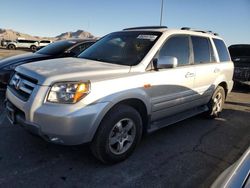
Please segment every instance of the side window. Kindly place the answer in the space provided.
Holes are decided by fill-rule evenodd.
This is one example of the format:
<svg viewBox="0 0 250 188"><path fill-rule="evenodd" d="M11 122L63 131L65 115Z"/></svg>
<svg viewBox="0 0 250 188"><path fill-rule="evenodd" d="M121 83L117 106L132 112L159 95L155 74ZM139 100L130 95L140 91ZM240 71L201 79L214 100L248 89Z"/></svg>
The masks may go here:
<svg viewBox="0 0 250 188"><path fill-rule="evenodd" d="M211 53L212 47L211 49L211 44L208 38L196 36L191 36L193 48L194 58L194 63L197 64L202 63L206 63L213 62L214 58L213 59L213 54Z"/></svg>
<svg viewBox="0 0 250 188"><path fill-rule="evenodd" d="M169 56L176 57L178 60L178 66L185 65L189 64L189 40L188 36L175 36L171 38L167 40L167 41L162 48L159 54L159 56Z"/></svg>
<svg viewBox="0 0 250 188"><path fill-rule="evenodd" d="M222 40L218 39L213 39L213 41L215 45L219 56L220 62L231 61L230 57L225 44Z"/></svg>
<svg viewBox="0 0 250 188"><path fill-rule="evenodd" d="M76 57L78 55L93 44L92 42L86 42L88 43L84 43L77 46L70 51L73 52L75 55L76 53Z"/></svg>

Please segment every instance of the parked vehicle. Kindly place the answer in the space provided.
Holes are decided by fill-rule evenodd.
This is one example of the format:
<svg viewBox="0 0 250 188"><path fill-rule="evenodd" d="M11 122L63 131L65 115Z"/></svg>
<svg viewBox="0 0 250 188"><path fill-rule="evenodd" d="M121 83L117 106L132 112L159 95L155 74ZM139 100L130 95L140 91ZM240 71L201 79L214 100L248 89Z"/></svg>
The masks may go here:
<svg viewBox="0 0 250 188"><path fill-rule="evenodd" d="M14 50L18 48L23 48L30 49L32 51L36 51L37 47L39 46L38 41L33 40L17 39L16 41L12 41L7 43L7 48L11 50Z"/></svg>
<svg viewBox="0 0 250 188"><path fill-rule="evenodd" d="M1 45L2 47L6 47L9 42L11 42L11 40L7 40L3 39L1 41Z"/></svg>
<svg viewBox="0 0 250 188"><path fill-rule="evenodd" d="M250 146L238 161L237 161L223 172L216 180L212 185L211 188L237 188L235 187L242 188L249 188L250 186Z"/></svg>
<svg viewBox="0 0 250 188"><path fill-rule="evenodd" d="M16 72L9 84L6 95L9 120L14 124L18 123L50 142L67 145L75 145L89 142L93 154L101 161L105 163L112 163L124 160L131 154L141 139L143 133L151 132L203 112L209 117L218 117L222 110L225 99L232 88L233 64L223 40L212 32L198 31L185 28L178 30L161 27L141 27L137 28L129 28L119 32L112 33L104 37L78 56L80 58L67 58L42 61L16 67Z"/></svg>
<svg viewBox="0 0 250 188"><path fill-rule="evenodd" d="M50 40L42 40L40 41L39 42L39 49L40 49L50 44L51 43L53 42Z"/></svg>
<svg viewBox="0 0 250 188"><path fill-rule="evenodd" d="M245 84L250 86L250 45L242 44L238 44L236 45L232 45L229 47L229 51L233 62L234 62L234 66L235 66L233 79L234 81L241 84Z"/></svg>
<svg viewBox="0 0 250 188"><path fill-rule="evenodd" d="M73 40L68 40L58 41L53 43L34 53L28 53L11 57L0 60L0 90L5 90L11 76L14 72L15 67L22 64L29 63L42 60L58 58L67 57L75 57L77 56L87 48L92 45L95 41L95 40L71 39Z"/></svg>

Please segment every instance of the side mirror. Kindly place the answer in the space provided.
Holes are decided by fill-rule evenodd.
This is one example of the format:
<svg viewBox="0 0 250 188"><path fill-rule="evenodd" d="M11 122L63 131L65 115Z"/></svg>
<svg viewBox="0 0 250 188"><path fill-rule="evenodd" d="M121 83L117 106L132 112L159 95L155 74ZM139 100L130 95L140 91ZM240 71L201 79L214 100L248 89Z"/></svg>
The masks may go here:
<svg viewBox="0 0 250 188"><path fill-rule="evenodd" d="M174 68L177 67L178 63L178 59L176 57L168 56L162 56L158 58L156 64L155 68L156 67L158 69Z"/></svg>

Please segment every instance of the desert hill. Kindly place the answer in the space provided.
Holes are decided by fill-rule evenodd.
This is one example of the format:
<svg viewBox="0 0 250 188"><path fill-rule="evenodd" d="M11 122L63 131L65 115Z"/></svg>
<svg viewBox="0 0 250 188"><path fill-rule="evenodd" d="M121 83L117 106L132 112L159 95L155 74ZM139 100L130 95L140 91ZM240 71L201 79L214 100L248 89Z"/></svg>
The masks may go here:
<svg viewBox="0 0 250 188"><path fill-rule="evenodd" d="M55 41L55 40L59 40L73 38L83 38L81 39L90 38L95 38L92 34L86 31L82 30L78 30L75 32L66 32L59 35L55 37L48 37L34 36L27 34L18 32L11 29L1 29L0 27L0 41L1 39L10 40L15 40L18 38L22 38L30 40L38 40L47 39Z"/></svg>

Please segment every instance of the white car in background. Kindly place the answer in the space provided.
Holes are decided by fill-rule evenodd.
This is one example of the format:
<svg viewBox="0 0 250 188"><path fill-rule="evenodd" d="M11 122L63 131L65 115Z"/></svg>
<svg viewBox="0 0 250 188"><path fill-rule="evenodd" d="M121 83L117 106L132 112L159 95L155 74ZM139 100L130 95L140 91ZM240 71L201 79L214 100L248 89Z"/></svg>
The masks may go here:
<svg viewBox="0 0 250 188"><path fill-rule="evenodd" d="M39 48L42 48L50 44L51 43L53 42L50 40L42 40L40 41L39 42Z"/></svg>
<svg viewBox="0 0 250 188"><path fill-rule="evenodd" d="M32 51L36 51L36 50L39 45L38 41L34 40L18 39L16 41L12 41L8 43L7 44L7 48L11 50L14 50L18 48L22 48L31 49Z"/></svg>

